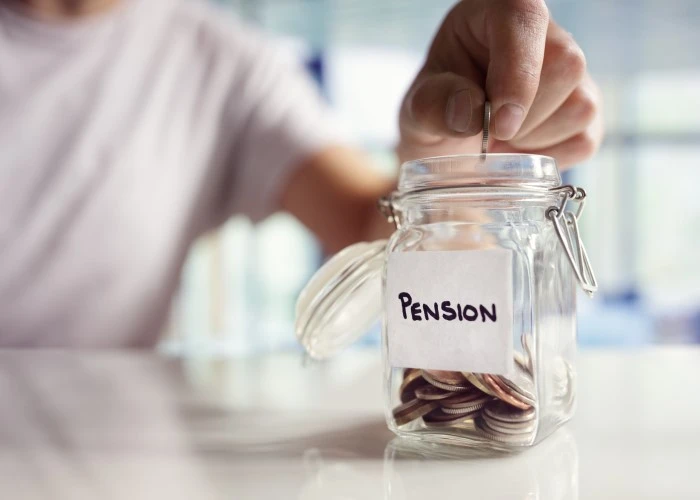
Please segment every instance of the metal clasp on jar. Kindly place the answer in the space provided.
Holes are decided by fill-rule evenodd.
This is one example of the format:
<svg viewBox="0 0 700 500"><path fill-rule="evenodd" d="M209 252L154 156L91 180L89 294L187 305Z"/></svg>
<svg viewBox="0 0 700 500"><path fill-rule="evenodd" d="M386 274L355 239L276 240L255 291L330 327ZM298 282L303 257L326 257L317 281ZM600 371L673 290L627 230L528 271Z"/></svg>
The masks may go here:
<svg viewBox="0 0 700 500"><path fill-rule="evenodd" d="M578 221L583 211L585 205L586 193L583 188L567 185L551 190L561 192L562 200L559 206L553 206L547 209L545 215L553 224L559 239L567 255L579 283L584 291L591 297L598 289L598 285L579 231ZM578 204L574 212L569 209L572 202Z"/></svg>
<svg viewBox="0 0 700 500"><path fill-rule="evenodd" d="M377 206L381 214L386 218L389 223L393 223L396 229L400 229L400 219L396 214L394 208L393 196L383 196L377 200Z"/></svg>

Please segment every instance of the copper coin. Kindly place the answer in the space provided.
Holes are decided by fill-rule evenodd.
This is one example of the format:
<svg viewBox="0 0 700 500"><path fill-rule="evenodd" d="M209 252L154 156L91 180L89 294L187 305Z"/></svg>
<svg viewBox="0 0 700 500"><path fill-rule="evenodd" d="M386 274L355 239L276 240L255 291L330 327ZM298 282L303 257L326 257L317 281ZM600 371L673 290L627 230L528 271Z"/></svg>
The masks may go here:
<svg viewBox="0 0 700 500"><path fill-rule="evenodd" d="M511 395L522 402L531 406L535 405L536 401L534 394L530 390L531 386L534 390L533 384L528 385L521 380L517 383L510 379L502 376L497 376L496 380L500 383L501 386L507 388Z"/></svg>
<svg viewBox="0 0 700 500"><path fill-rule="evenodd" d="M535 385L532 377L529 372L522 368L519 364L515 364L512 375L506 376L493 376L501 386L506 388L515 397L525 404L533 405L536 403L535 392Z"/></svg>
<svg viewBox="0 0 700 500"><path fill-rule="evenodd" d="M439 406L436 402L415 399L398 406L393 409L393 416L397 426L401 426L421 417L434 410Z"/></svg>
<svg viewBox="0 0 700 500"><path fill-rule="evenodd" d="M404 375L404 379L399 389L399 396L402 403L406 403L411 400L415 399L415 391L417 388L428 384L422 377L421 370L417 369L407 369Z"/></svg>
<svg viewBox="0 0 700 500"><path fill-rule="evenodd" d="M449 397L455 394L453 391L447 391L434 386L426 382L426 385L419 387L415 390L415 395L418 399L427 400L441 400Z"/></svg>
<svg viewBox="0 0 700 500"><path fill-rule="evenodd" d="M482 374L481 378L483 381L495 395L497 397L503 401L517 408L524 410L531 408L531 405L525 403L513 396L511 390L501 385L496 378L488 374Z"/></svg>
<svg viewBox="0 0 700 500"><path fill-rule="evenodd" d="M423 377L427 382L436 387L442 389L446 391L458 392L467 390L471 388L471 384L463 377L461 379L458 384L449 384L436 379L427 371L423 370Z"/></svg>

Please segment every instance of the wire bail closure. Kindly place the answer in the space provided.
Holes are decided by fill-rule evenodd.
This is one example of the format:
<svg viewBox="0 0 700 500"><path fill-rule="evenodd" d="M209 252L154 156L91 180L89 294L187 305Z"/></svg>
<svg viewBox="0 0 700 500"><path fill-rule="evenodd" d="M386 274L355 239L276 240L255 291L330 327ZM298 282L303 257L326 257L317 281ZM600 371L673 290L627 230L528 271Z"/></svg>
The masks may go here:
<svg viewBox="0 0 700 500"><path fill-rule="evenodd" d="M553 206L547 209L545 215L553 224L559 239L565 251L579 283L583 289L591 298L598 289L598 284L579 231L578 221L583 211L585 205L586 193L583 188L566 185L552 191L560 191L562 195L562 200L559 206ZM575 211L567 210L570 202L577 202L578 206Z"/></svg>
<svg viewBox="0 0 700 500"><path fill-rule="evenodd" d="M398 217L395 212L393 204L393 196L383 196L377 200L377 206L381 214L386 218L389 223L393 223L396 229L400 229L400 221Z"/></svg>

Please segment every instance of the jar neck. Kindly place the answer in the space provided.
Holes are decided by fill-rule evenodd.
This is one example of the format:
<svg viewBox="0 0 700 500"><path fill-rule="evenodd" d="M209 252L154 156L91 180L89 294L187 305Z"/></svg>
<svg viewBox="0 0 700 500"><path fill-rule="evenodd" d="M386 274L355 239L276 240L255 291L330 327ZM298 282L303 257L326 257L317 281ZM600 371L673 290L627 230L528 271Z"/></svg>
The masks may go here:
<svg viewBox="0 0 700 500"><path fill-rule="evenodd" d="M528 189L507 187L480 186L455 189L436 189L400 194L394 200L394 207L402 226L411 226L441 222L454 222L483 223L509 221L545 221L545 211L551 207L558 205L561 195L556 191L545 189Z"/></svg>

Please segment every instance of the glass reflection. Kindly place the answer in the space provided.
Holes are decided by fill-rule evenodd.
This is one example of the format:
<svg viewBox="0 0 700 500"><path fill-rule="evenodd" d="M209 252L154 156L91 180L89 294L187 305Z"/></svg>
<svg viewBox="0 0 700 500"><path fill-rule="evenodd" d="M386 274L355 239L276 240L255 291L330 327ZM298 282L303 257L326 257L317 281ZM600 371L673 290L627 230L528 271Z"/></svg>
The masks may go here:
<svg viewBox="0 0 700 500"><path fill-rule="evenodd" d="M578 453L574 436L566 429L561 429L552 436L534 448L518 455L505 455L494 452L480 452L458 447L430 444L396 438L386 446L384 461L384 498L388 500L419 500L453 497L457 494L469 498L547 499L562 500L578 499Z"/></svg>

